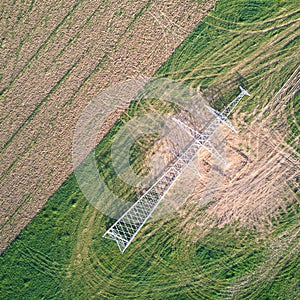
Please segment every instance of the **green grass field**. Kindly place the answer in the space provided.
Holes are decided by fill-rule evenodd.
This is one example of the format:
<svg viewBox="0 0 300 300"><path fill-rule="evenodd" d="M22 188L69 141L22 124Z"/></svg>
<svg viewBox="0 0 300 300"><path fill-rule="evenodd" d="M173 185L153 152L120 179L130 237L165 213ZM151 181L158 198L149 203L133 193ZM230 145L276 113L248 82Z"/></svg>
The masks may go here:
<svg viewBox="0 0 300 300"><path fill-rule="evenodd" d="M111 220L96 210L86 201L77 184L73 173L40 212L0 258L0 299L185 299L296 299L300 296L299 238L291 241L289 237L297 235L299 230L299 206L295 200L276 220L267 238L254 229L244 231L233 225L221 229L213 228L207 235L203 235L195 229L190 235L179 227L187 217L191 223L206 213L204 208L195 215L193 209L183 215L175 213L161 220L147 224L122 256L115 244L101 237ZM216 108L220 108L237 93L237 87L241 84L251 92L250 100L242 104L241 111L246 112L245 121L250 122L255 116L271 99L293 72L299 63L299 22L300 12L296 1L220 0L213 11L206 17L159 70L156 76L172 78L196 87L200 85L203 93L210 98ZM117 179L110 160L110 150L116 132L132 117L143 111L147 111L149 104L160 112L169 113L173 108L162 102L137 101L133 103L127 111L97 147L95 153L101 174L109 187L125 199L130 199L135 196L135 190ZM133 147L131 156L137 172L143 172L138 167L142 163L151 144L140 141L143 147ZM296 118L299 127L299 92L292 103L296 112ZM298 135L296 124L291 126L291 131Z"/></svg>

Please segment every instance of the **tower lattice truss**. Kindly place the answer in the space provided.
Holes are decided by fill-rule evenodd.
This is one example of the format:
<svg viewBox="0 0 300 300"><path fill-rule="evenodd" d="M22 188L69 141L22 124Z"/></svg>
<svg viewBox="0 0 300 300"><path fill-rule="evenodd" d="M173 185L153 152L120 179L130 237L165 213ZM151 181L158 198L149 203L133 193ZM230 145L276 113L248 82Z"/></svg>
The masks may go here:
<svg viewBox="0 0 300 300"><path fill-rule="evenodd" d="M188 166L190 162L194 159L200 150L204 147L214 154L222 163L226 164L226 162L214 147L210 141L211 138L218 129L220 124L224 124L235 132L235 130L228 118L229 116L245 95L250 96L248 92L241 87L240 88L241 92L221 113L209 107L207 107L216 117L206 128L203 132L199 132L179 120L173 118L176 124L186 131L192 138L192 141L186 148L177 158L175 161L153 185L121 216L105 233L103 237L116 241L121 252L124 253L124 252L150 217L153 212L172 186L173 186L182 173Z"/></svg>

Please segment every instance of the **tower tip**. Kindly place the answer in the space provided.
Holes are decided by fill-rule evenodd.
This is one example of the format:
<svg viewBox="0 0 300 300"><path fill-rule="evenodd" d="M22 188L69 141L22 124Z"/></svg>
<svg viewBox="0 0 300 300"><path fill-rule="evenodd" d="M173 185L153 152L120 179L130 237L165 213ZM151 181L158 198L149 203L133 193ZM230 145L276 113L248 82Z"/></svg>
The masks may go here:
<svg viewBox="0 0 300 300"><path fill-rule="evenodd" d="M246 94L244 95L250 96L250 94L241 86L239 86L240 89L242 93Z"/></svg>

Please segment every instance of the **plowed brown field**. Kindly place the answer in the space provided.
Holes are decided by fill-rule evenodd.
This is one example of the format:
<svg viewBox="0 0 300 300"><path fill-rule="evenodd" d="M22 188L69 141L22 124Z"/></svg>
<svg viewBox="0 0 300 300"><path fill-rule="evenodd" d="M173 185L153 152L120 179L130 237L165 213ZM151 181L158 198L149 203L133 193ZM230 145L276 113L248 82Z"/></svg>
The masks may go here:
<svg viewBox="0 0 300 300"><path fill-rule="evenodd" d="M50 1L40 2L18 1L2 1L1 43L0 63L1 67L0 136L0 193L1 197L0 216L1 253L37 213L72 171L71 153L73 132L76 123L82 111L89 101L107 87L127 79L142 76L151 76L195 27L200 20L215 4L215 0L209 0L200 6L196 1L157 1ZM107 130L109 126L99 136L99 142ZM111 126L118 116L111 119Z"/></svg>

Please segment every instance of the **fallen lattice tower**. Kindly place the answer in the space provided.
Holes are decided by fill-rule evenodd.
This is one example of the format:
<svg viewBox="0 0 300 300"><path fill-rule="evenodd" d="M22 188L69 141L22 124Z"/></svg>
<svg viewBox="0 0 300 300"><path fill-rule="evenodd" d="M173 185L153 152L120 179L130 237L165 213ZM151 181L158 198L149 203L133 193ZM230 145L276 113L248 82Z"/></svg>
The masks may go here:
<svg viewBox="0 0 300 300"><path fill-rule="evenodd" d="M194 139L183 152L179 155L175 161L153 185L121 216L105 233L103 237L116 241L122 254L133 240L161 201L182 173L188 166L190 162L194 159L200 150L204 147L214 154L221 161L226 164L225 160L223 158L214 147L210 141L211 138L218 129L220 124L224 124L234 131L235 130L228 118L234 109L245 95L249 95L249 93L240 86L241 92L221 113L209 107L207 107L216 117L203 132L199 132L176 119L172 119Z"/></svg>

